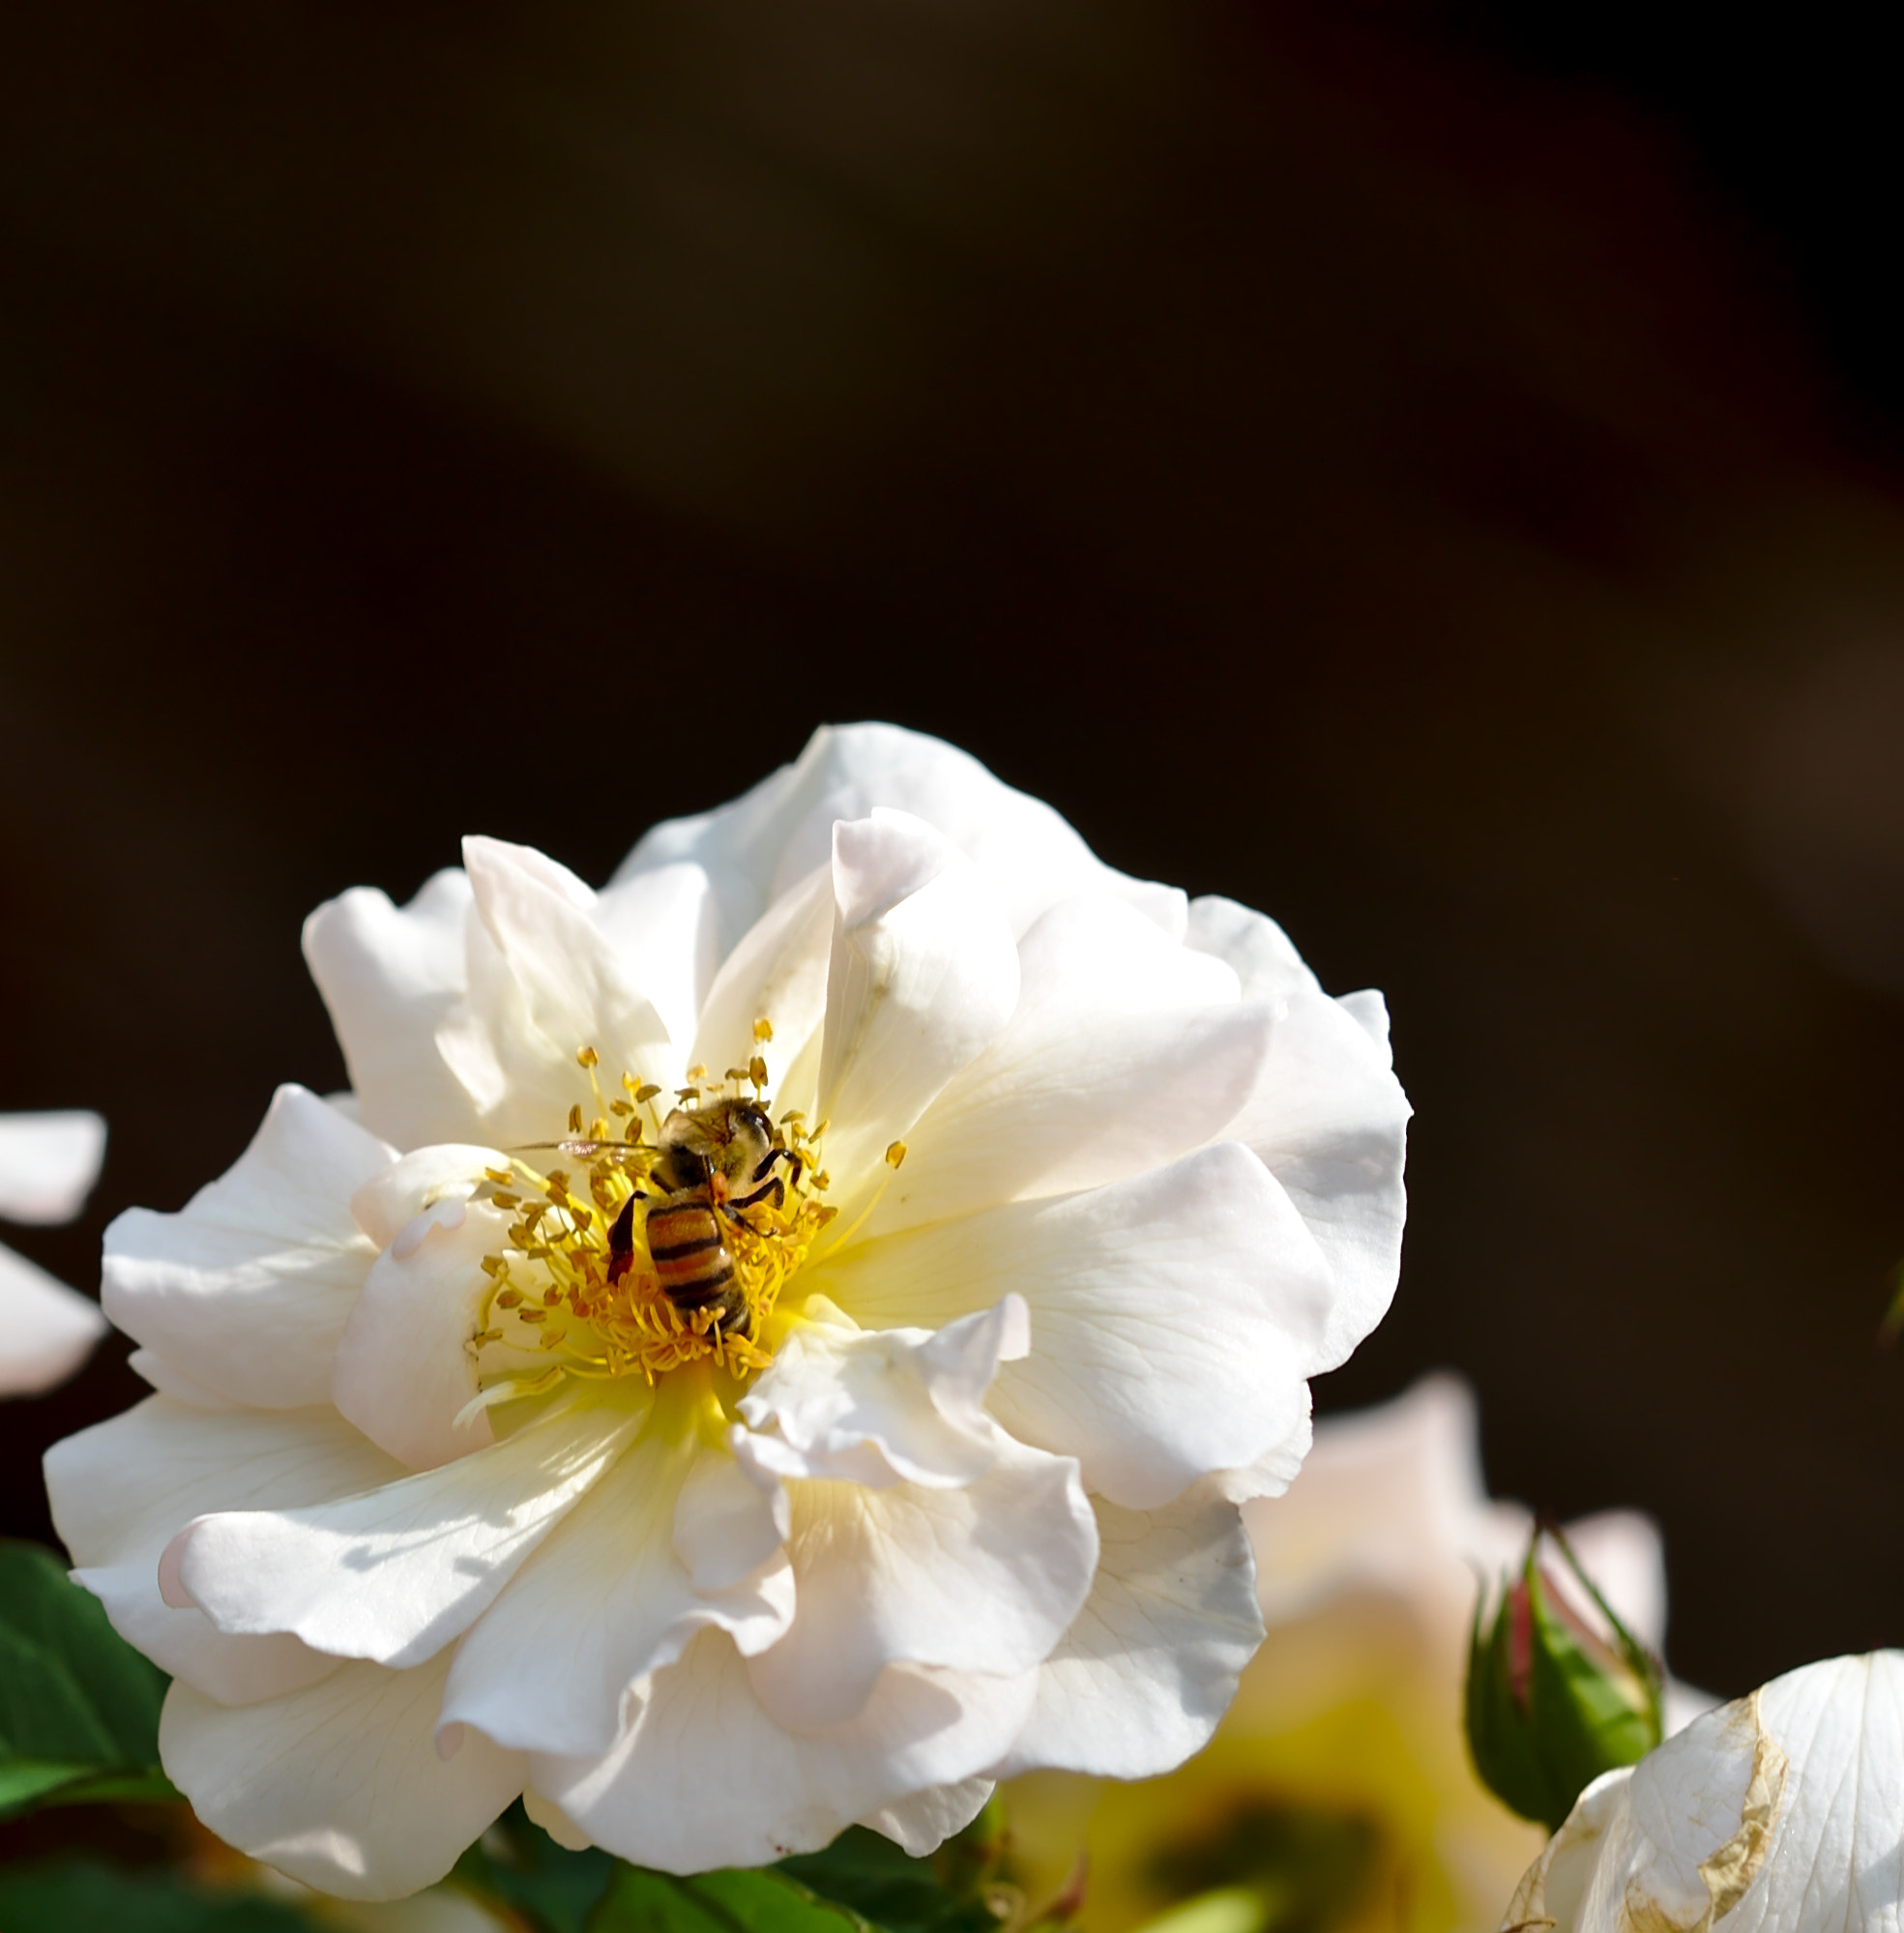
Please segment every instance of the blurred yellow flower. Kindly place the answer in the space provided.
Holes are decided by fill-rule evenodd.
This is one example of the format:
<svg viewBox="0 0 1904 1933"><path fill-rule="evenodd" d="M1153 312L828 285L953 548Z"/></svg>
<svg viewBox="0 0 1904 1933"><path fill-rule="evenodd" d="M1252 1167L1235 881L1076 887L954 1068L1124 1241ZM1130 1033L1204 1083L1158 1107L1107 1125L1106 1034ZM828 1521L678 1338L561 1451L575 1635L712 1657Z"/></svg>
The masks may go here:
<svg viewBox="0 0 1904 1933"><path fill-rule="evenodd" d="M1518 1560L1532 1526L1526 1510L1487 1499L1479 1465L1474 1397L1460 1381L1435 1376L1387 1406L1320 1423L1311 1455L1286 1496L1245 1506L1269 1638L1244 1675L1239 1695L1211 1746L1175 1774L1147 1783L1116 1784L1051 1772L1020 1778L1006 1793L1019 1876L1034 1905L1058 1891L1083 1848L1090 1866L1081 1924L1091 1933L1120 1933L1170 1912L1176 1933L1475 1933L1490 1926L1542 1841L1541 1830L1513 1816L1481 1787L1468 1760L1461 1720L1462 1684L1478 1580ZM1568 1527L1567 1537L1618 1613L1655 1649L1664 1630L1664 1583L1657 1533L1644 1516L1609 1511Z"/></svg>

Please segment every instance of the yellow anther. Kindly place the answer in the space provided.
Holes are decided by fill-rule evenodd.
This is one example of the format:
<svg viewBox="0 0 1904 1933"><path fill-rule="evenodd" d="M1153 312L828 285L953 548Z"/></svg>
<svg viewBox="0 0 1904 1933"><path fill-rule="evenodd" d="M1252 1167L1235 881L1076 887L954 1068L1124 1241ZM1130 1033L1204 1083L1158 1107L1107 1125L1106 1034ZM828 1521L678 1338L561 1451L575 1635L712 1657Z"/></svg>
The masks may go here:
<svg viewBox="0 0 1904 1933"><path fill-rule="evenodd" d="M634 1093L634 1100L640 1104L645 1104L660 1094L662 1090L659 1086L652 1084L642 1084Z"/></svg>
<svg viewBox="0 0 1904 1933"><path fill-rule="evenodd" d="M583 1115L579 1103L571 1106L568 1118L569 1131L579 1136L583 1128Z"/></svg>
<svg viewBox="0 0 1904 1933"><path fill-rule="evenodd" d="M484 1169L484 1174L486 1179L499 1185L509 1183L514 1179L513 1170Z"/></svg>
<svg viewBox="0 0 1904 1933"><path fill-rule="evenodd" d="M507 1271L507 1264L504 1258L494 1255L485 1255L481 1260L481 1268L494 1278L500 1276Z"/></svg>
<svg viewBox="0 0 1904 1933"><path fill-rule="evenodd" d="M697 1100L699 1097L699 1088L694 1086L689 1086L675 1090L677 1099L686 1103L691 1103Z"/></svg>
<svg viewBox="0 0 1904 1933"><path fill-rule="evenodd" d="M768 1070L764 1059L756 1054L750 1060L747 1071L747 1076L756 1089L764 1089L768 1081Z"/></svg>
<svg viewBox="0 0 1904 1933"><path fill-rule="evenodd" d="M633 1113L632 1105L627 1101L618 1099L609 1103L610 1111L618 1117L628 1117Z"/></svg>
<svg viewBox="0 0 1904 1933"><path fill-rule="evenodd" d="M577 1050L576 1059L579 1066L585 1069L591 1069L599 1064L599 1054L592 1045L584 1045Z"/></svg>
<svg viewBox="0 0 1904 1933"><path fill-rule="evenodd" d="M749 1078L749 1069L729 1068L722 1078L728 1081L738 1082Z"/></svg>
<svg viewBox="0 0 1904 1933"><path fill-rule="evenodd" d="M704 1082L708 1077L709 1071L705 1065L698 1064L688 1068L687 1071L688 1080L692 1082Z"/></svg>
<svg viewBox="0 0 1904 1933"><path fill-rule="evenodd" d="M503 1339L503 1331L491 1328L477 1332L471 1338L472 1345L479 1348Z"/></svg>
<svg viewBox="0 0 1904 1933"><path fill-rule="evenodd" d="M885 1159L895 1170L902 1164L908 1151L906 1143L902 1140L896 1140L886 1149Z"/></svg>
<svg viewBox="0 0 1904 1933"><path fill-rule="evenodd" d="M522 1293L517 1289L511 1287L502 1290L495 1298L496 1306L507 1309L517 1307L523 1301Z"/></svg>
<svg viewBox="0 0 1904 1933"><path fill-rule="evenodd" d="M774 1030L770 1019L763 1016L754 1021L752 1030L753 1038L757 1042L768 1043L774 1040Z"/></svg>

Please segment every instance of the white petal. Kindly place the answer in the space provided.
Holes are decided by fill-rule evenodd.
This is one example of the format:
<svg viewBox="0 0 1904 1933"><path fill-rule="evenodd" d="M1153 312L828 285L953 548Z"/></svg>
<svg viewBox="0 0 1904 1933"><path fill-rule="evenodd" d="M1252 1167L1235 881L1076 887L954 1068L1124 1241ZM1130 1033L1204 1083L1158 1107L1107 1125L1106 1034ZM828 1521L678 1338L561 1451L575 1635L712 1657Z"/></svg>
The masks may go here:
<svg viewBox="0 0 1904 1933"><path fill-rule="evenodd" d="M952 1080L909 1134L906 1161L864 1226L868 1236L959 1215L993 1203L1094 1187L1160 1165L1218 1137L1251 1093L1270 1049L1274 1009L1238 1004L1236 976L1225 964L1174 944L1129 904L1102 893L1065 901L1042 916L1019 946L1023 986L1011 1019L990 1046Z"/></svg>
<svg viewBox="0 0 1904 1933"><path fill-rule="evenodd" d="M919 820L880 809L872 818L836 825L834 841L835 922L817 1107L834 1125L825 1147L829 1168L845 1179L875 1169L889 1144L904 1135L950 1080L989 1044L1009 1018L1020 985L1016 946L987 884L954 845Z"/></svg>
<svg viewBox="0 0 1904 1933"><path fill-rule="evenodd" d="M526 1786L522 1795L525 1814L559 1845L570 1851L585 1851L594 1844L589 1835L551 1801L545 1799L531 1786Z"/></svg>
<svg viewBox="0 0 1904 1933"><path fill-rule="evenodd" d="M329 1399L332 1364L347 1317L375 1253L349 1214L351 1192L391 1161L393 1150L300 1086L280 1087L251 1145L227 1173L202 1189L176 1215L132 1209L120 1215L105 1232L103 1303L108 1318L139 1342L187 1367L193 1380L226 1397L260 1407L298 1407Z"/></svg>
<svg viewBox="0 0 1904 1933"><path fill-rule="evenodd" d="M606 1753L622 1731L625 1698L636 1680L674 1660L697 1631L712 1625L729 1632L744 1651L761 1650L784 1632L794 1608L793 1578L776 1539L733 1588L713 1594L697 1588L671 1546L671 1528L685 1480L696 1464L734 1466L722 1453L704 1450L692 1438L671 1443L654 1433L632 1448L539 1549L462 1640L446 1689L442 1722L469 1722L501 1743L571 1757Z"/></svg>
<svg viewBox="0 0 1904 1933"><path fill-rule="evenodd" d="M492 1282L481 1266L484 1256L505 1252L509 1216L486 1202L452 1200L404 1226L403 1235L369 1269L337 1346L330 1392L338 1410L380 1446L415 1469L432 1469L494 1441L487 1411L457 1420L479 1390L479 1363L469 1345L483 1326L483 1307Z"/></svg>
<svg viewBox="0 0 1904 1933"><path fill-rule="evenodd" d="M707 814L662 823L646 834L614 876L617 882L674 861L694 860L713 877L720 907L720 948L730 949L775 899L830 857L833 827L837 821L864 819L882 806L899 809L930 824L958 845L989 880L1014 933L1022 933L1046 907L1076 892L1106 885L1169 920L1180 917L1167 892L1123 876L1096 860L1080 837L1049 805L999 782L977 759L940 741L883 723L821 727L795 765L784 767L738 799Z"/></svg>
<svg viewBox="0 0 1904 1933"><path fill-rule="evenodd" d="M1853 1926L1893 1933L1904 1918L1904 1653L1893 1650L1810 1664L1772 1682L1757 1696L1763 1729L1790 1762L1790 1776L1781 1813L1773 1818L1772 1849L1763 1877L1735 1910L1726 1926L1744 1933L1829 1933ZM1723 1723L1723 1712L1701 1718L1654 1757ZM1653 1836L1654 1817L1644 1791L1634 1791L1633 1809Z"/></svg>
<svg viewBox="0 0 1904 1933"><path fill-rule="evenodd" d="M1218 895L1206 895L1189 902L1185 946L1227 963L1239 976L1243 999L1278 1000L1295 992L1321 993L1319 983L1280 926L1266 916Z"/></svg>
<svg viewBox="0 0 1904 1933"><path fill-rule="evenodd" d="M1013 1291L1030 1305L1033 1353L1001 1372L988 1407L1017 1439L1082 1458L1086 1486L1134 1509L1157 1507L1207 1472L1246 1466L1290 1436L1308 1407L1304 1377L1322 1332L1332 1287L1328 1268L1287 1198L1248 1150L1226 1142L1159 1170L1085 1194L1002 1206L959 1220L855 1245L823 1266L813 1282L861 1323L937 1325Z"/></svg>
<svg viewBox="0 0 1904 1933"><path fill-rule="evenodd" d="M47 1224L69 1221L78 1214L99 1174L105 1143L106 1124L98 1114L81 1110L0 1115L0 1217L23 1223Z"/></svg>
<svg viewBox="0 0 1904 1933"><path fill-rule="evenodd" d="M719 968L695 1032L691 1061L718 1071L759 1053L767 1063L772 1090L789 1106L783 1084L786 1070L818 1031L824 1017L834 922L832 865L822 864L773 902L741 940ZM755 1044L752 1030L759 1018L771 1020L773 1040Z"/></svg>
<svg viewBox="0 0 1904 1933"><path fill-rule="evenodd" d="M788 1546L797 1587L797 1612L789 1633L751 1662L752 1684L768 1713L790 1729L809 1733L851 1717L864 1707L886 1666L903 1661L1008 1676L1032 1670L1051 1652L1085 1601L1097 1558L1098 1531L1072 1461L1007 1443L990 1471L964 1489L934 1489L909 1483L875 1491L850 1483L804 1481L791 1484L793 1522Z"/></svg>
<svg viewBox="0 0 1904 1933"><path fill-rule="evenodd" d="M923 1858L977 1818L996 1787L990 1778L975 1778L916 1793L858 1821L896 1842L911 1857Z"/></svg>
<svg viewBox="0 0 1904 1933"><path fill-rule="evenodd" d="M347 1664L315 1686L265 1703L226 1709L177 1682L167 1696L159 1736L162 1763L202 1822L229 1843L321 1891L358 1899L397 1898L438 1880L523 1787L523 1761L472 1732L447 1762L438 1753L434 1735L447 1657L404 1672L364 1662Z"/></svg>
<svg viewBox="0 0 1904 1933"><path fill-rule="evenodd" d="M433 1655L482 1615L526 1557L619 1456L640 1425L645 1411L618 1404L553 1410L526 1423L502 1442L440 1469L307 1508L223 1512L200 1517L178 1533L161 1567L223 1632L293 1632L318 1651L397 1666L412 1666Z"/></svg>
<svg viewBox="0 0 1904 1933"><path fill-rule="evenodd" d="M1892 1933L1904 1919L1904 1653L1892 1651L1810 1664L1696 1720L1633 1768L1596 1781L1523 1882L1509 1913L1551 1919L1565 1933L1630 1933L1635 1926L1669 1933L1719 1924L1729 1933L1840 1933L1848 1926Z"/></svg>
<svg viewBox="0 0 1904 1933"><path fill-rule="evenodd" d="M750 1465L787 1477L841 1479L881 1487L901 1479L933 1486L961 1486L989 1472L1007 1445L982 1407L1002 1362L1024 1357L1030 1344L1023 1302L1008 1296L994 1307L933 1330L859 1331L818 1297L808 1303L808 1319L789 1333L771 1366L739 1404L742 1415L757 1435L734 1432L736 1450ZM832 1320L812 1320L815 1309Z"/></svg>
<svg viewBox="0 0 1904 1933"><path fill-rule="evenodd" d="M531 1781L600 1844L637 1863L683 1874L727 1865L755 1865L825 1845L846 1826L927 1789L971 1780L1003 1755L1024 1721L1036 1680L971 1677L912 1667L891 1668L857 1719L810 1736L797 1737L769 1720L750 1689L745 1663L724 1634L699 1636L677 1662L647 1681L640 1712L613 1752L599 1760L531 1759Z"/></svg>
<svg viewBox="0 0 1904 1933"><path fill-rule="evenodd" d="M1392 1065L1390 1018L1384 996L1378 990L1365 989L1337 996L1336 1004L1361 1025L1389 1064Z"/></svg>
<svg viewBox="0 0 1904 1933"><path fill-rule="evenodd" d="M1304 1465L1313 1440L1313 1425L1306 1402L1301 1414L1293 1414L1283 1434L1246 1466L1217 1473L1210 1479L1216 1494L1236 1505L1281 1497L1288 1491Z"/></svg>
<svg viewBox="0 0 1904 1933"><path fill-rule="evenodd" d="M595 902L594 921L659 1017L669 1039L680 1044L690 1040L715 971L716 910L710 881L700 865L684 864L656 868L604 891Z"/></svg>
<svg viewBox="0 0 1904 1933"><path fill-rule="evenodd" d="M137 1348L129 1355L128 1365L156 1391L201 1409L227 1411L249 1407L199 1383L174 1361L156 1351Z"/></svg>
<svg viewBox="0 0 1904 1933"><path fill-rule="evenodd" d="M1042 1670L1035 1712L998 1777L1045 1766L1120 1778L1144 1778L1170 1770L1207 1743L1236 1692L1238 1678L1263 1638L1249 1541L1235 1507L1198 1490L1157 1511L1132 1513L1101 1500L1096 1504L1102 1547L1097 1580L1079 1616Z"/></svg>
<svg viewBox="0 0 1904 1933"><path fill-rule="evenodd" d="M10 1249L0 1245L0 1396L35 1393L54 1387L78 1369L108 1327L99 1306Z"/></svg>
<svg viewBox="0 0 1904 1933"><path fill-rule="evenodd" d="M278 1508L325 1502L402 1476L401 1469L329 1410L197 1412L161 1395L59 1443L45 1455L46 1481L57 1530L78 1567L74 1577L101 1598L116 1629L161 1667L220 1702L240 1703L277 1695L326 1675L336 1662L313 1653L293 1635L229 1636L218 1631L200 1609L168 1607L160 1596L159 1561L176 1532L205 1512L219 1509Z"/></svg>
<svg viewBox="0 0 1904 1933"><path fill-rule="evenodd" d="M1513 1908L1580 1933L1692 1932L1720 1920L1730 1929L1775 1925L1782 1933L1880 1923L1844 1910L1842 1870L1818 1874L1801 1855L1784 1912L1771 1917L1769 1859L1777 1861L1786 1830L1791 1765L1763 1722L1760 1692L1700 1719L1633 1767L1605 1774L1589 1786L1516 1892ZM1805 1894L1815 1889L1839 1895L1835 1913L1807 1914ZM1839 1761L1820 1768L1827 1784L1842 1788L1847 1768ZM1848 1843L1831 1848L1830 1864L1835 1869L1849 1851ZM1895 1820L1886 1823L1894 1849Z"/></svg>
<svg viewBox="0 0 1904 1933"><path fill-rule="evenodd" d="M1290 994L1254 1092L1225 1131L1253 1150L1286 1189L1329 1261L1337 1282L1327 1332L1311 1368L1315 1374L1339 1365L1387 1311L1396 1284L1405 1203L1402 1176L1409 1105L1390 1068L1386 1051L1343 1006L1321 995Z"/></svg>
<svg viewBox="0 0 1904 1933"><path fill-rule="evenodd" d="M694 1462L688 1474L675 1508L671 1536L672 1549L700 1594L720 1594L750 1578L778 1555L791 1521L782 1484L776 1479L745 1470L729 1456L705 1455Z"/></svg>
<svg viewBox="0 0 1904 1933"><path fill-rule="evenodd" d="M305 923L304 948L308 964L331 1015L366 1126L400 1149L467 1138L476 1126L475 1109L436 1047L437 1027L461 1004L466 986L465 937L473 897L466 875L453 869L437 872L400 911L381 891L356 887L317 909Z"/></svg>
<svg viewBox="0 0 1904 1933"><path fill-rule="evenodd" d="M379 1252L392 1246L418 1215L441 1202L466 1202L483 1183L486 1169L507 1169L508 1157L493 1149L474 1144L435 1144L413 1152L387 1165L352 1192L349 1204L354 1220Z"/></svg>
<svg viewBox="0 0 1904 1933"><path fill-rule="evenodd" d="M484 1115L486 1137L506 1147L547 1136L576 1101L587 1102L591 1092L574 1057L583 1045L596 1047L613 1076L625 1069L641 1074L668 1044L668 1030L599 923L596 896L575 875L529 848L475 836L464 840L464 856L481 925L468 950L468 1010L443 1022L438 1044Z"/></svg>

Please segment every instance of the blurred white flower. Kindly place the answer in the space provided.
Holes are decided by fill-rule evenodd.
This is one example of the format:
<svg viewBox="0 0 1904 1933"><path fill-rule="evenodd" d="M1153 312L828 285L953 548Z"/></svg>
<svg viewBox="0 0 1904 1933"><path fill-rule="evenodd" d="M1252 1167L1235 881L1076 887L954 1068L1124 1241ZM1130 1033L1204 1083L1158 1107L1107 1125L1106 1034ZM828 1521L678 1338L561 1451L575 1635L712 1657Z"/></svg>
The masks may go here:
<svg viewBox="0 0 1904 1933"><path fill-rule="evenodd" d="M1520 1884L1502 1924L1507 1929L1553 1928L1556 1933L1672 1933L1723 1928L1725 1933L1893 1933L1904 1920L1904 1653L1888 1651L1809 1664L1697 1719L1639 1763L1596 1779Z"/></svg>
<svg viewBox="0 0 1904 1933"><path fill-rule="evenodd" d="M1271 1882L1287 1889L1291 1839L1336 1821L1362 1835L1318 1922L1345 1928L1479 1933L1540 1843L1540 1830L1504 1808L1476 1777L1464 1742L1461 1698L1479 1584L1520 1562L1534 1524L1528 1510L1487 1497L1480 1467L1475 1401L1465 1383L1436 1375L1387 1405L1323 1420L1305 1465L1284 1497L1243 1507L1257 1560L1259 1599L1270 1632L1212 1746L1178 1774L1132 1792L1042 1773L1018 1783L1009 1797L1013 1830L1033 1893L1055 1887L1081 1844L1090 1854L1089 1921L1097 1933L1141 1924L1196 1889ZM1655 1650L1663 1637L1666 1588L1657 1531L1645 1516L1610 1510L1568 1525L1567 1538L1623 1620ZM1574 1607L1596 1617L1580 1593Z"/></svg>
<svg viewBox="0 0 1904 1933"><path fill-rule="evenodd" d="M99 1306L10 1249L0 1246L0 1396L39 1392L60 1383L79 1367L107 1327ZM83 1110L0 1115L0 1217L31 1225L68 1221L79 1213L101 1168L106 1127L98 1115Z"/></svg>
<svg viewBox="0 0 1904 1933"><path fill-rule="evenodd" d="M478 838L405 909L359 889L312 916L306 947L351 1068L351 1100L282 1090L247 1156L177 1215L129 1214L108 1234L105 1303L161 1395L53 1450L47 1468L60 1531L119 1628L174 1675L161 1751L201 1818L239 1847L332 1892L389 1897L431 1882L516 1792L554 1833L673 1871L769 1860L862 1821L921 1851L971 1818L1001 1772L1041 1763L1135 1777L1170 1767L1207 1740L1261 1633L1237 1500L1286 1486L1308 1443L1307 1377L1339 1362L1382 1314L1395 1285L1405 1102L1391 1071L1379 996L1329 1000L1268 919L1111 872L1056 814L937 741L870 725L820 733L801 759L725 808L651 832L600 894L539 853Z"/></svg>

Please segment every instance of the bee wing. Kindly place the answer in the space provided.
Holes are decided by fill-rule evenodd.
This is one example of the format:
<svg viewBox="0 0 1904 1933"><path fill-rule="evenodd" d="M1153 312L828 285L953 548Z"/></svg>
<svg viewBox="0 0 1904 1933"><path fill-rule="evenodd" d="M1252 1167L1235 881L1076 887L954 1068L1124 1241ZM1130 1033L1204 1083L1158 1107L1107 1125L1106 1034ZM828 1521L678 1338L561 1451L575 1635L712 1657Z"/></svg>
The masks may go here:
<svg viewBox="0 0 1904 1933"><path fill-rule="evenodd" d="M539 1143L519 1144L510 1152L530 1152L554 1151L578 1158L590 1158L600 1155L630 1155L648 1152L634 1144L618 1141L602 1141L584 1139L565 1139Z"/></svg>

